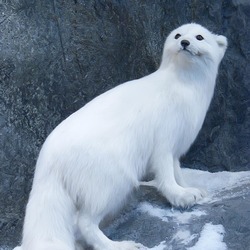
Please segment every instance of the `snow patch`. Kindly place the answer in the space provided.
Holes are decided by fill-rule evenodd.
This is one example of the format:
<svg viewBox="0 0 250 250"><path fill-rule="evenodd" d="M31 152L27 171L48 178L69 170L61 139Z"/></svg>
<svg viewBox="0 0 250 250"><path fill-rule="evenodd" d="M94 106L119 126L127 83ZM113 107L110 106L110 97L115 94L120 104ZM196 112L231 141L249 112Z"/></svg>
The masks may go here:
<svg viewBox="0 0 250 250"><path fill-rule="evenodd" d="M148 213L151 216L156 217L160 219L165 222L168 222L170 218L171 219L175 220L176 222L180 224L184 224L188 223L191 219L195 217L199 217L203 215L206 215L205 211L194 209L191 211L186 211L182 212L178 210L171 209L163 209L152 205L147 202L142 202L139 206L139 210L144 213Z"/></svg>
<svg viewBox="0 0 250 250"><path fill-rule="evenodd" d="M167 217L168 215L168 211L164 209L158 208L160 207L155 207L152 205L146 202L142 202L139 206L138 210L144 213L148 213L151 216L156 217L162 220L162 221L167 222L169 221Z"/></svg>
<svg viewBox="0 0 250 250"><path fill-rule="evenodd" d="M225 172L227 171L212 173L205 171L190 169L183 169L183 174L185 179L189 185L193 187L197 187L203 189L208 192L208 197L204 199L201 203L208 202L212 202L223 199L236 197L244 194L244 188L240 191L233 190L234 189L250 183L250 171L234 172ZM231 189L234 192L229 192Z"/></svg>
<svg viewBox="0 0 250 250"><path fill-rule="evenodd" d="M224 227L221 225L213 225L212 223L209 223L205 224L200 235L200 237L197 242L193 247L187 248L187 250L211 250L227 250L227 245L223 242L223 238L225 233Z"/></svg>
<svg viewBox="0 0 250 250"><path fill-rule="evenodd" d="M190 231L186 230L181 230L177 232L173 237L171 241L172 242L176 242L180 243L184 245L188 245L191 241L198 237L198 235L197 234L193 234L191 235Z"/></svg>
<svg viewBox="0 0 250 250"><path fill-rule="evenodd" d="M196 217L200 217L201 216L206 215L206 212L201 210L195 209L191 210L193 211L186 211L182 212L178 210L174 211L175 210L168 211L168 216L173 218L180 224L186 224L192 219Z"/></svg>

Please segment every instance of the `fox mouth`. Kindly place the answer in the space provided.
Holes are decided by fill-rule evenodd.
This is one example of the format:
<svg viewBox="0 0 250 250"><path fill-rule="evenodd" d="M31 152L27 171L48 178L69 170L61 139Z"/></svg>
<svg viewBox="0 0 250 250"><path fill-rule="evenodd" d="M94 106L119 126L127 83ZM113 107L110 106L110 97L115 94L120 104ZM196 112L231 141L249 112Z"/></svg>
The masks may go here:
<svg viewBox="0 0 250 250"><path fill-rule="evenodd" d="M191 50L190 50L187 48L183 48L179 49L178 53L183 52L186 54L189 54L193 56L201 56L202 55L199 51L195 52Z"/></svg>
<svg viewBox="0 0 250 250"><path fill-rule="evenodd" d="M184 52L192 55L195 55L192 51L186 48L182 48L178 51L180 52Z"/></svg>

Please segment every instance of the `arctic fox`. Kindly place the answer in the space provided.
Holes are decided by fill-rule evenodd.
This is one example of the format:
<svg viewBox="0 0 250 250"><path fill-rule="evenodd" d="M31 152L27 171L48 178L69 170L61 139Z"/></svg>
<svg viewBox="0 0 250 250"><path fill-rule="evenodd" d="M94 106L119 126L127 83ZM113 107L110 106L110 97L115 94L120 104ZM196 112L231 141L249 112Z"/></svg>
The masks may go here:
<svg viewBox="0 0 250 250"><path fill-rule="evenodd" d="M193 23L181 26L169 34L164 47L161 65L157 71L140 79L127 82L112 89L99 96L66 119L49 135L42 148L37 162L33 184L26 210L23 233L22 246L15 249L30 250L72 250L76 249L74 230L75 221L86 243L96 250L133 250L142 248L141 244L130 241L115 242L107 238L99 228L99 223L108 215L119 209L133 189L139 186L140 182L148 171L154 172L155 179L149 183L141 183L145 185L154 185L174 207L190 207L203 197L203 192L196 188L188 187L182 176L179 161L180 157L185 154L196 137L202 125L213 95L218 68L227 47L227 39L223 36L213 34L203 27Z"/></svg>

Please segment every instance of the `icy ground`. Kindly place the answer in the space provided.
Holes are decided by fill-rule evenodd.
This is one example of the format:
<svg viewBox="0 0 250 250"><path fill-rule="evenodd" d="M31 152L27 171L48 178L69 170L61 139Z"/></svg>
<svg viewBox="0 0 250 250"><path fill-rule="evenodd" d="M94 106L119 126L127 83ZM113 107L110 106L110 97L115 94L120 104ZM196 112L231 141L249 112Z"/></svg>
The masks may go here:
<svg viewBox="0 0 250 250"><path fill-rule="evenodd" d="M125 239L134 240L143 244L152 250L250 250L250 171L244 172L223 172L211 173L203 171L187 169L183 169L185 178L191 186L202 188L207 191L207 197L199 204L188 210L181 211L177 209L173 209L153 188L143 187L138 191L133 199L132 204L128 209L105 230L106 234L113 239L117 240L121 240Z"/></svg>
<svg viewBox="0 0 250 250"><path fill-rule="evenodd" d="M116 219L103 229L106 235L115 240L132 240L141 243L151 250L250 250L250 171L244 172L223 172L211 173L197 170L183 169L185 178L190 185L196 187L201 188L207 191L207 197L199 204L188 210L181 210L172 208L166 200L155 190L149 187L141 187L131 198L126 209L120 212ZM0 246L0 250L11 250L6 240L6 246Z"/></svg>

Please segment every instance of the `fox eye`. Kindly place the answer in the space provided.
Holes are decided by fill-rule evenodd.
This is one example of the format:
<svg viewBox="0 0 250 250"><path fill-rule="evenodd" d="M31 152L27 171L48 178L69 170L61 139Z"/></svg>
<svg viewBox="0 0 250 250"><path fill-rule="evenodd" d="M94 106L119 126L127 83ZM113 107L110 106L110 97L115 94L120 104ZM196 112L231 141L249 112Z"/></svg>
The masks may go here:
<svg viewBox="0 0 250 250"><path fill-rule="evenodd" d="M202 35L198 35L197 34L196 39L200 41L204 39Z"/></svg>
<svg viewBox="0 0 250 250"><path fill-rule="evenodd" d="M178 34L175 35L175 39L177 39L182 36L178 33Z"/></svg>

